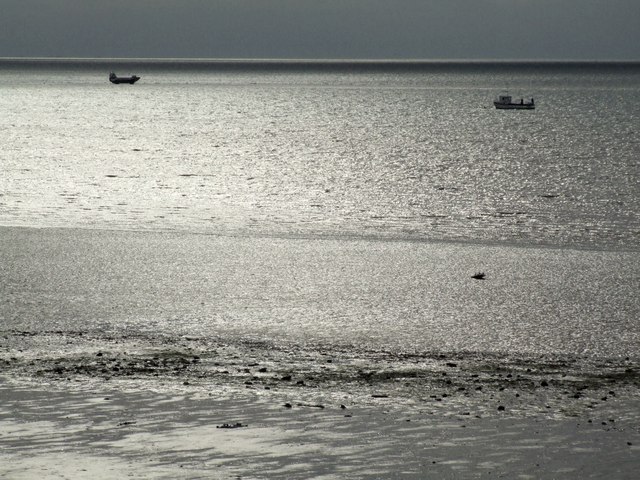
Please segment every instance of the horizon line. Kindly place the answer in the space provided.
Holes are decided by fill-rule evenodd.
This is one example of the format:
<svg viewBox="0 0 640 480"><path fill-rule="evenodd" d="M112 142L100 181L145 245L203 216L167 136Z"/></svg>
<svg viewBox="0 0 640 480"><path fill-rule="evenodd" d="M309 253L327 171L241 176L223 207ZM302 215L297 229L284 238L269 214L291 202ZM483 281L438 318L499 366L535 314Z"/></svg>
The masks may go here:
<svg viewBox="0 0 640 480"><path fill-rule="evenodd" d="M401 59L389 58L273 58L264 57L256 58L232 57L63 57L59 56L43 57L19 57L0 57L0 61L36 62L40 61L63 62L75 61L79 62L88 61L96 62L121 61L156 62L160 61L169 62L200 63L297 63L322 64L333 63L338 64L342 63L365 64L408 64L423 63L440 64L463 63L470 64L474 63L515 64L547 63L551 64L564 63L580 64L593 63L609 63L614 64L629 63L640 63L640 59L568 59L556 58L548 59L536 58L516 59L494 58L404 58Z"/></svg>

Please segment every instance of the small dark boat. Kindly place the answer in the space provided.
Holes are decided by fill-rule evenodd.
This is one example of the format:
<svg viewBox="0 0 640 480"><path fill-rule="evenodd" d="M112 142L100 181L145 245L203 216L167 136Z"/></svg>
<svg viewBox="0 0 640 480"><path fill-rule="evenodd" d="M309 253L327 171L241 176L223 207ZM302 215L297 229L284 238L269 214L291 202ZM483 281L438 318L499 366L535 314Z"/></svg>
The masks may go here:
<svg viewBox="0 0 640 480"><path fill-rule="evenodd" d="M535 104L533 97L529 102L525 102L522 98L519 102L513 102L511 96L507 95L500 95L498 99L494 101L494 104L497 109L521 109L530 110L535 109Z"/></svg>
<svg viewBox="0 0 640 480"><path fill-rule="evenodd" d="M115 73L111 72L109 76L109 79L111 83L118 84L124 83L133 84L139 80L140 78L139 76L133 75L126 77L118 77Z"/></svg>
<svg viewBox="0 0 640 480"><path fill-rule="evenodd" d="M479 272L473 275L472 274L472 278L478 280L484 280L485 278L485 273L483 272Z"/></svg>

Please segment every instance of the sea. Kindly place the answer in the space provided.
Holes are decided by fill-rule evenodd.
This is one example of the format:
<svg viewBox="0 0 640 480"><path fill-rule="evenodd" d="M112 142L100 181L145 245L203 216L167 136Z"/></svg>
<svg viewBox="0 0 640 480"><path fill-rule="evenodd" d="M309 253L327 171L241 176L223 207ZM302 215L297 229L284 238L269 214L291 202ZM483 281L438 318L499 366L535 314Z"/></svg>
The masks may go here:
<svg viewBox="0 0 640 480"><path fill-rule="evenodd" d="M164 343L222 341L262 350L263 354L295 351L364 356L483 356L638 361L640 338L640 62L455 62L172 60L45 60L4 59L0 61L0 295L0 333L5 335L4 353L32 358L63 354L72 340L75 354L95 354L97 338L117 344L135 339L134 350ZM501 93L536 102L535 110L496 110L492 101ZM135 85L109 83L109 72L142 77Z"/></svg>

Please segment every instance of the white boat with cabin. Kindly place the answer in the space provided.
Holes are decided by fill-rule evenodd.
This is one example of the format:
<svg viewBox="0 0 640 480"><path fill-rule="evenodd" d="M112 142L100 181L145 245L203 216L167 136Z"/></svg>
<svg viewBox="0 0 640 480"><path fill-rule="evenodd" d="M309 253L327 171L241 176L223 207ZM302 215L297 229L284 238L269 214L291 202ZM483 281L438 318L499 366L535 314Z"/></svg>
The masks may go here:
<svg viewBox="0 0 640 480"><path fill-rule="evenodd" d="M530 110L535 109L535 103L532 97L530 101L526 102L521 98L519 102L513 102L511 95L500 95L494 102L495 107L498 109L521 109Z"/></svg>

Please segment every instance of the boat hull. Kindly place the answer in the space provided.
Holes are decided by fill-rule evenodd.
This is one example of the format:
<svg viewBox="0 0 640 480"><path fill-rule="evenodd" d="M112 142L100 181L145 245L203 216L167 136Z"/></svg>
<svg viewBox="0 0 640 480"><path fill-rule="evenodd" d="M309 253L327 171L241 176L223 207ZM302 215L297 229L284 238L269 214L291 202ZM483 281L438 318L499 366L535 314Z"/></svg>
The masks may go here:
<svg viewBox="0 0 640 480"><path fill-rule="evenodd" d="M109 79L111 83L116 84L122 84L124 83L129 84L133 84L141 78L135 75L128 77L118 77L114 75L111 75Z"/></svg>
<svg viewBox="0 0 640 480"><path fill-rule="evenodd" d="M524 104L513 103L509 104L505 104L498 102L494 102L495 107L498 109L506 109L527 110L531 110L535 109L535 104L528 103Z"/></svg>

